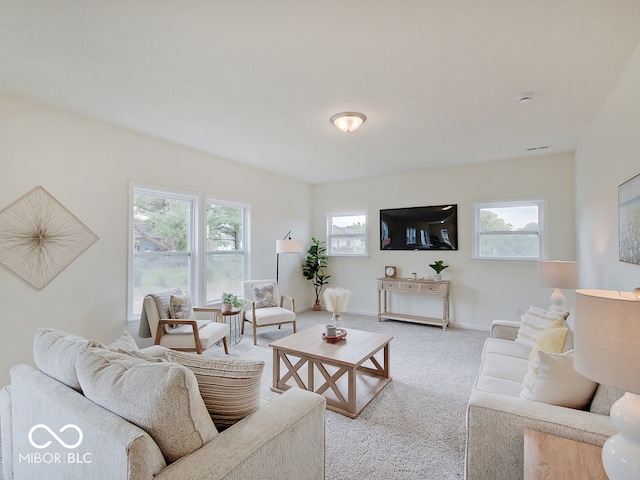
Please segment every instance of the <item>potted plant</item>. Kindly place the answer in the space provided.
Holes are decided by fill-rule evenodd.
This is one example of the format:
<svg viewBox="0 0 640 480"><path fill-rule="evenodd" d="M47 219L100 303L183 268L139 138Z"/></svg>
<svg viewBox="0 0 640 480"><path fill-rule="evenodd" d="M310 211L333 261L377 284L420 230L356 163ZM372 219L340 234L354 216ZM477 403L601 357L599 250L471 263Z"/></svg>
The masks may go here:
<svg viewBox="0 0 640 480"><path fill-rule="evenodd" d="M240 299L235 295L231 293L224 293L223 291L222 298L222 310L224 313L229 312L234 308L237 309L244 309L244 301Z"/></svg>
<svg viewBox="0 0 640 480"><path fill-rule="evenodd" d="M315 290L315 297L314 310L320 310L320 294L324 285L328 284L328 279L331 277L323 271L327 267L326 242L321 241L312 236L312 244L308 250L305 262L302 266L304 277L312 282Z"/></svg>
<svg viewBox="0 0 640 480"><path fill-rule="evenodd" d="M446 268L448 268L448 265L444 265L444 263L442 260L438 260L434 263L429 265L436 273L434 276L434 280L441 280L441 272Z"/></svg>

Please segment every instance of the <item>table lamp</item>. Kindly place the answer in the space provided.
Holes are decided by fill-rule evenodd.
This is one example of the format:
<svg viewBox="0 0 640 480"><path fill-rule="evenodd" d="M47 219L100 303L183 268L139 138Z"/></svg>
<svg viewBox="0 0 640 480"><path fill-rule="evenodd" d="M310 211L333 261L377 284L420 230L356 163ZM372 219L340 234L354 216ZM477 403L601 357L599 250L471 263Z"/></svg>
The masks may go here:
<svg viewBox="0 0 640 480"><path fill-rule="evenodd" d="M548 310L560 312L566 312L568 311L564 305L565 298L560 289L573 289L577 287L578 283L578 262L557 260L555 261L539 261L539 285L542 287L553 288L554 290L550 298L552 303Z"/></svg>
<svg viewBox="0 0 640 480"><path fill-rule="evenodd" d="M611 420L618 433L608 439L603 447L602 456L605 471L610 479L640 479L640 289L636 289L633 293L627 292L592 290L577 290L575 298L574 367L581 374L599 383L618 388L627 392L611 407Z"/></svg>
<svg viewBox="0 0 640 480"><path fill-rule="evenodd" d="M302 240L295 240L291 239L291 231L289 231L282 240L276 240L277 267L276 276L276 283L279 279L279 257L281 253L302 253Z"/></svg>

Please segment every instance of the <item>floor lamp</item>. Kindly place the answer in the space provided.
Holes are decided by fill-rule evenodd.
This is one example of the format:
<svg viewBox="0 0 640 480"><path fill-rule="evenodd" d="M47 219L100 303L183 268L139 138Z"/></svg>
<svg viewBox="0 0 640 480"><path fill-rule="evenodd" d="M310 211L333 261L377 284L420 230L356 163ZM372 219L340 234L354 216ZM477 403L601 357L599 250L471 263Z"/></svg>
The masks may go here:
<svg viewBox="0 0 640 480"><path fill-rule="evenodd" d="M276 281L278 284L279 276L279 257L281 253L302 253L302 240L295 240L291 239L291 231L289 231L282 240L277 240L276 243L277 265L276 277Z"/></svg>
<svg viewBox="0 0 640 480"><path fill-rule="evenodd" d="M640 479L640 297L640 292L637 288L634 293L628 292L589 290L577 290L575 298L574 367L579 373L599 383L618 388L627 392L611 407L611 420L618 433L608 439L603 447L602 456L605 471L610 479Z"/></svg>
<svg viewBox="0 0 640 480"><path fill-rule="evenodd" d="M567 312L564 302L565 298L560 289L575 289L578 285L578 263L573 261L562 261L558 260L554 261L539 261L539 286L555 289L550 298L552 303L549 309L550 311Z"/></svg>

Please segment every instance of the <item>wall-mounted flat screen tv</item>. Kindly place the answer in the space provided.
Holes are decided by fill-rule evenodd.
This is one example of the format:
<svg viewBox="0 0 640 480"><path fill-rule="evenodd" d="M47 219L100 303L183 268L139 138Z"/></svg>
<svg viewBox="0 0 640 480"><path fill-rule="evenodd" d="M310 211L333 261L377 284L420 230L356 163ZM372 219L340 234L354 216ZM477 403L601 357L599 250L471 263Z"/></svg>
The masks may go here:
<svg viewBox="0 0 640 480"><path fill-rule="evenodd" d="M458 250L457 204L446 205L385 209L380 209L380 250Z"/></svg>

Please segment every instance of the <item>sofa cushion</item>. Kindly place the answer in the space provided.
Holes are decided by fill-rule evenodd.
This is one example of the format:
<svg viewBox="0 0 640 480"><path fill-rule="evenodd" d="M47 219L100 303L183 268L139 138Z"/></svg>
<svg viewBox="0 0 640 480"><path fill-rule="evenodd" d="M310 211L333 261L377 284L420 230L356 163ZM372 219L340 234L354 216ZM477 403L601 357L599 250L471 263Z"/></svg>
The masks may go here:
<svg viewBox="0 0 640 480"><path fill-rule="evenodd" d="M562 353L547 353L540 350L529 365L528 371L524 379L520 397L524 399L572 408L581 409L589 405L596 389L597 383L581 375L573 367L573 351Z"/></svg>
<svg viewBox="0 0 640 480"><path fill-rule="evenodd" d="M515 341L531 348L535 346L536 341L542 330L550 324L558 320L565 320L569 312L563 312L547 311L539 307L531 306L525 314L521 318L521 323L518 332L517 337Z"/></svg>
<svg viewBox="0 0 640 480"><path fill-rule="evenodd" d="M35 333L33 353L36 365L42 372L51 377L78 391L82 390L76 374L75 364L78 354L86 348L99 345L97 341L90 340L55 329L39 327Z"/></svg>
<svg viewBox="0 0 640 480"><path fill-rule="evenodd" d="M261 405L260 393L261 379L264 366L264 362L238 359L220 359L185 352L169 351L166 356L167 360L181 364L193 371L198 382L200 393L215 424L220 429L228 427L257 410Z"/></svg>
<svg viewBox="0 0 640 480"><path fill-rule="evenodd" d="M610 415L610 411L613 404L625 394L624 390L615 387L600 384L597 388L589 409L591 412L604 415Z"/></svg>
<svg viewBox="0 0 640 480"><path fill-rule="evenodd" d="M507 340L499 338L488 338L485 343L483 353L496 353L501 355L523 359L528 359L531 349L531 348L520 343L518 343L512 340Z"/></svg>
<svg viewBox="0 0 640 480"><path fill-rule="evenodd" d="M531 350L529 358L529 362L531 362L538 351L541 351L549 353L559 353L563 352L569 329L567 327L563 327L563 321L559 320L549 325L541 332L536 341L536 345Z"/></svg>
<svg viewBox="0 0 640 480"><path fill-rule="evenodd" d="M198 449L215 437L218 433L208 413L198 389L198 385L194 374L184 366L169 362L151 362L129 355L107 349L94 347L86 349L79 354L76 364L77 376L85 396L97 404L113 412L146 431L155 440L168 463L172 462Z"/></svg>
<svg viewBox="0 0 640 480"><path fill-rule="evenodd" d="M128 332L124 331L119 338L112 343L106 348L116 351L123 351L132 352L139 351L139 348L137 344L134 339Z"/></svg>
<svg viewBox="0 0 640 480"><path fill-rule="evenodd" d="M523 378L527 371L528 360L519 358L509 357L494 353L485 353L482 360L481 375L493 377L515 382L521 384Z"/></svg>

